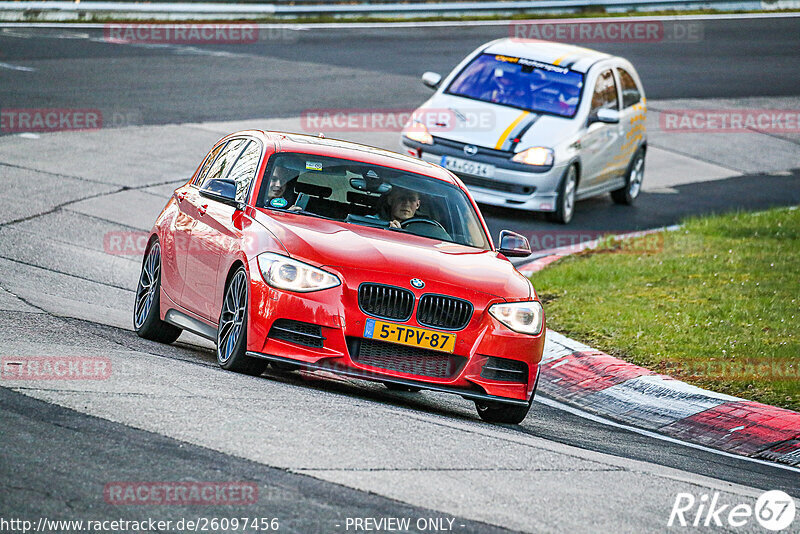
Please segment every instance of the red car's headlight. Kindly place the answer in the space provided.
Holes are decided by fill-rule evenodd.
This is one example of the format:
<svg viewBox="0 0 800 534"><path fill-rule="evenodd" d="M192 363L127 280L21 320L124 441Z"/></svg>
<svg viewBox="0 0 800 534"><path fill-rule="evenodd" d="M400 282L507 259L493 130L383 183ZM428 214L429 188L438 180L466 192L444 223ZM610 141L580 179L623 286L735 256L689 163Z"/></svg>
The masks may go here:
<svg viewBox="0 0 800 534"><path fill-rule="evenodd" d="M537 301L525 301L527 302L500 303L492 305L488 310L491 315L510 329L516 332L532 335L537 335L541 332L543 323L543 309L541 304Z"/></svg>
<svg viewBox="0 0 800 534"><path fill-rule="evenodd" d="M260 270L264 279L270 286L280 289L298 292L309 292L323 290L342 284L338 277L326 271L281 255L272 253L262 253L257 259Z"/></svg>

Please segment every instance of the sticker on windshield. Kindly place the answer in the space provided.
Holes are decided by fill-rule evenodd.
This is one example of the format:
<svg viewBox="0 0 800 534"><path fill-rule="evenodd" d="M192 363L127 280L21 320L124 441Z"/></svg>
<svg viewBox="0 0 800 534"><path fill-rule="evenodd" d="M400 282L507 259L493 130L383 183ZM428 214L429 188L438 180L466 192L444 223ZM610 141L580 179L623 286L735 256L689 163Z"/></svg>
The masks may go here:
<svg viewBox="0 0 800 534"><path fill-rule="evenodd" d="M527 67L565 74L569 72L568 68L558 66L534 60L500 55L496 55L494 56L497 61L518 64Z"/></svg>
<svg viewBox="0 0 800 534"><path fill-rule="evenodd" d="M498 61L512 63L517 63L519 60L519 58L506 56L502 55L495 55L495 59Z"/></svg>
<svg viewBox="0 0 800 534"><path fill-rule="evenodd" d="M321 162L316 162L306 161L306 162L305 166L306 170L321 171L323 170L323 166Z"/></svg>
<svg viewBox="0 0 800 534"><path fill-rule="evenodd" d="M283 208L287 206L288 205L288 201L286 199L278 197L279 198L274 198L270 200L270 206L272 207L279 208Z"/></svg>
<svg viewBox="0 0 800 534"><path fill-rule="evenodd" d="M528 59L520 58L517 62L522 65L557 73L565 74L569 72L569 68L563 67Z"/></svg>

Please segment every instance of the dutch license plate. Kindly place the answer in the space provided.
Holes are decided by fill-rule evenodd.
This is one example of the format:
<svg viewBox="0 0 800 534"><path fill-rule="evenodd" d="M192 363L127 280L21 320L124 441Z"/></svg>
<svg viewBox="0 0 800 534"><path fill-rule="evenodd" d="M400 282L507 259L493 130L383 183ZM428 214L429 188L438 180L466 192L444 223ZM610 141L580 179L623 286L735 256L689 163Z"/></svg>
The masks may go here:
<svg viewBox="0 0 800 534"><path fill-rule="evenodd" d="M456 335L451 333L446 333L380 321L373 319L367 319L363 337L433 350L452 353L455 347Z"/></svg>
<svg viewBox="0 0 800 534"><path fill-rule="evenodd" d="M441 166L452 171L487 178L494 178L496 166L467 160L445 155L442 158Z"/></svg>

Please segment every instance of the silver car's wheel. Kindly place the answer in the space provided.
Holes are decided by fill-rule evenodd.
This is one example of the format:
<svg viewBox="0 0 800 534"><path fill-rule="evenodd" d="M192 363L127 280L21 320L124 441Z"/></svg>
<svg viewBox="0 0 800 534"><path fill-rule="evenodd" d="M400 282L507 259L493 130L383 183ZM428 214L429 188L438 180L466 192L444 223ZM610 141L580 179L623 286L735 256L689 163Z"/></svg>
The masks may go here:
<svg viewBox="0 0 800 534"><path fill-rule="evenodd" d="M547 213L548 220L564 224L568 224L573 217L575 205L575 201L578 179L578 173L576 165L571 165L567 170L564 175L561 182L556 203L556 211Z"/></svg>
<svg viewBox="0 0 800 534"><path fill-rule="evenodd" d="M645 161L645 154L644 150L640 148L633 157L629 165L626 177L626 184L621 188L610 193L615 203L629 205L633 203L640 193L644 177Z"/></svg>
<svg viewBox="0 0 800 534"><path fill-rule="evenodd" d="M137 334L141 337L159 342L170 343L176 340L180 335L181 329L166 323L160 319L160 300L161 250L159 242L154 239L144 258L135 298L133 318L134 328Z"/></svg>
<svg viewBox="0 0 800 534"><path fill-rule="evenodd" d="M634 199L637 197L640 191L643 179L644 171L644 156L636 159L634 168L632 170L631 177L628 189L630 198Z"/></svg>
<svg viewBox="0 0 800 534"><path fill-rule="evenodd" d="M245 269L241 266L230 279L225 291L218 327L217 340L217 361L222 368L247 374L258 375L264 372L269 363L246 356L247 336L247 318L249 291L249 279Z"/></svg>

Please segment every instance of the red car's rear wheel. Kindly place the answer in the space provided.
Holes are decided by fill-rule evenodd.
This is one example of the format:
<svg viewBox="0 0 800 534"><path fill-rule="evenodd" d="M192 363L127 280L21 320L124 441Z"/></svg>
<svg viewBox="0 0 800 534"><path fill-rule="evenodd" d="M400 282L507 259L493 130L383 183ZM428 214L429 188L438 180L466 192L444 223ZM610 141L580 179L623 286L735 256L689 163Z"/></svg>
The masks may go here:
<svg viewBox="0 0 800 534"><path fill-rule="evenodd" d="M137 288L133 317L134 329L140 337L164 343L172 343L179 337L182 331L181 329L165 322L160 319L160 285L161 263L161 250L158 240L154 240L143 260L143 264Z"/></svg>

